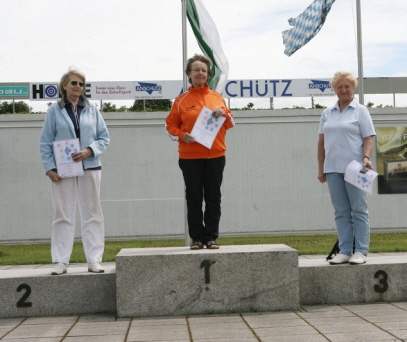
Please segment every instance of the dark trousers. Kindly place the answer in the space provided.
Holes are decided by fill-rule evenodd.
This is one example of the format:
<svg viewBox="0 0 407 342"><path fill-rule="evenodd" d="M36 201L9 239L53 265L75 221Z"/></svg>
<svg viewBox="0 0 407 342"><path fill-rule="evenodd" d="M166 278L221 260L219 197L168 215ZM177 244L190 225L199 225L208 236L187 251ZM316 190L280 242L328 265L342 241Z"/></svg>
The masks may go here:
<svg viewBox="0 0 407 342"><path fill-rule="evenodd" d="M204 243L218 238L219 234L219 223L221 215L221 186L223 178L223 172L226 161L225 156L219 158L205 159L179 159L179 165L183 174L186 190L187 218L190 238L194 241L200 241ZM203 213L203 201L205 201L205 209Z"/></svg>

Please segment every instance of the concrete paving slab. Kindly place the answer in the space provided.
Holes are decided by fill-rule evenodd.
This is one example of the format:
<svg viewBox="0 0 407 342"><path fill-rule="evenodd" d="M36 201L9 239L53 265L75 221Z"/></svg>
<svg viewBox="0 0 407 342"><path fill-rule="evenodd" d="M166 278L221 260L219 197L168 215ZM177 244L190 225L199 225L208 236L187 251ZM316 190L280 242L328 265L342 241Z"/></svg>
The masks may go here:
<svg viewBox="0 0 407 342"><path fill-rule="evenodd" d="M261 338L261 342L330 342L328 339L321 335L317 335L314 334L310 335L297 335L293 337L294 336L271 336L263 337Z"/></svg>
<svg viewBox="0 0 407 342"><path fill-rule="evenodd" d="M383 313L380 315L376 315L372 316L368 315L364 315L364 319L371 323L380 323L401 322L406 322L407 320L407 312L400 312L390 311L387 313Z"/></svg>
<svg viewBox="0 0 407 342"><path fill-rule="evenodd" d="M211 324L214 323L226 323L241 322L242 320L240 315L235 314L233 315L209 315L205 316L201 315L193 316L189 316L188 319L189 323L192 324L196 322L198 322L202 324L205 323Z"/></svg>
<svg viewBox="0 0 407 342"><path fill-rule="evenodd" d="M19 326L8 334L6 336L7 339L30 338L60 337L63 337L69 330L72 326L72 324L64 324L58 323L60 324L44 324Z"/></svg>
<svg viewBox="0 0 407 342"><path fill-rule="evenodd" d="M131 327L142 326L169 326L182 325L186 325L187 323L187 319L186 317L178 318L165 317L167 318L136 318L132 319L131 326Z"/></svg>
<svg viewBox="0 0 407 342"><path fill-rule="evenodd" d="M271 336L273 337L278 336L292 336L294 340L297 336L298 335L317 335L319 334L317 330L311 326L309 325L301 325L303 326L284 327L266 328L262 328L254 329L255 334L261 338Z"/></svg>
<svg viewBox="0 0 407 342"><path fill-rule="evenodd" d="M124 342L126 337L124 336L126 335L109 335L107 336L77 336L73 337L67 336L69 337L64 338L63 342Z"/></svg>
<svg viewBox="0 0 407 342"><path fill-rule="evenodd" d="M309 324L317 326L324 325L329 325L342 324L340 325L349 324L361 324L365 323L365 320L357 316L353 317L345 316L347 317L339 317L319 318L308 318L307 321Z"/></svg>
<svg viewBox="0 0 407 342"><path fill-rule="evenodd" d="M201 330L191 329L191 333L193 340L198 339L205 339L209 341L218 340L222 340L225 338L252 338L254 335L252 331L248 328L232 330L213 330L209 328L206 330Z"/></svg>
<svg viewBox="0 0 407 342"><path fill-rule="evenodd" d="M22 323L25 319L26 318L0 318L0 327L11 326L16 326Z"/></svg>
<svg viewBox="0 0 407 342"><path fill-rule="evenodd" d="M190 341L189 334L187 331L183 332L175 331L166 332L164 336L162 332L157 332L153 330L147 332L141 333L134 331L130 330L127 338L127 342L139 342L162 341L167 341L176 342L184 340L186 341Z"/></svg>
<svg viewBox="0 0 407 342"><path fill-rule="evenodd" d="M244 338L240 337L234 338L227 338L223 337L220 339L213 339L211 340L210 341L215 342L258 342L258 340L257 338L253 336L253 337ZM209 340L207 339L194 339L194 342L200 342L209 341Z"/></svg>
<svg viewBox="0 0 407 342"><path fill-rule="evenodd" d="M124 335L128 332L129 328L129 322L122 321L124 322L98 322L78 323L70 330L68 336L96 336L117 335Z"/></svg>
<svg viewBox="0 0 407 342"><path fill-rule="evenodd" d="M376 332L378 331L369 332L363 331L364 332L353 331L354 332L343 333L339 333L325 334L326 337L332 342L380 342L398 341L393 335L383 331Z"/></svg>
<svg viewBox="0 0 407 342"><path fill-rule="evenodd" d="M165 336L167 332L188 332L188 327L186 323L186 321L184 325L179 324L173 325L157 325L152 327L151 325L139 326L131 326L130 331L130 333L143 333L150 332L153 330L158 333L158 332L162 333L163 336Z"/></svg>
<svg viewBox="0 0 407 342"><path fill-rule="evenodd" d="M341 333L349 333L350 331L365 332L378 332L382 331L382 330L366 322L365 323L355 324L331 324L327 325L319 324L313 324L314 327L320 332L324 334Z"/></svg>
<svg viewBox="0 0 407 342"><path fill-rule="evenodd" d="M1 339L2 342L60 342L61 340L61 338L57 337L50 338L42 337L44 338L39 337L37 338L9 338Z"/></svg>
<svg viewBox="0 0 407 342"><path fill-rule="evenodd" d="M239 322L231 323L213 323L209 324L205 323L201 323L197 322L189 325L191 330L193 331L197 331L201 330L206 331L210 330L213 331L224 331L231 330L244 329L248 329L248 328L247 324L243 321Z"/></svg>
<svg viewBox="0 0 407 342"><path fill-rule="evenodd" d="M297 316L297 318L291 319L287 319L281 320L283 319L275 320L273 319L269 316L265 317L260 317L257 319L253 317L249 318L251 319L246 319L246 321L250 326L250 327L254 329L263 328L268 328L287 327L304 326L308 325L305 321Z"/></svg>

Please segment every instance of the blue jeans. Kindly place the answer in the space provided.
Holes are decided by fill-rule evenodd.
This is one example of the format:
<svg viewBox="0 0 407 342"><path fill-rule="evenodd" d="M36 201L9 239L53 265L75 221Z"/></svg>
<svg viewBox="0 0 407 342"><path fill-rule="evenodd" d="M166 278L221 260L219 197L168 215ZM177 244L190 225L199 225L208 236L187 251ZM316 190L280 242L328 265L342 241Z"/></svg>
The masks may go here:
<svg viewBox="0 0 407 342"><path fill-rule="evenodd" d="M352 255L353 240L355 240L355 251L367 255L370 241L370 233L369 216L367 204L367 193L345 181L343 173L327 173L327 181L331 199L335 212L335 220L339 241L340 254Z"/></svg>

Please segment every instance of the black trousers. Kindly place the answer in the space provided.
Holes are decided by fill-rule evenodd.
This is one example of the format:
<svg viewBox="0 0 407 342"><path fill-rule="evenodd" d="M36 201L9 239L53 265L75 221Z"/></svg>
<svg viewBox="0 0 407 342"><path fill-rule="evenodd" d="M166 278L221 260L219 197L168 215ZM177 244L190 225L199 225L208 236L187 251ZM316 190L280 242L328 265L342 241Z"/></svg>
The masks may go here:
<svg viewBox="0 0 407 342"><path fill-rule="evenodd" d="M200 241L204 243L218 238L219 234L219 225L221 214L221 186L223 178L223 172L226 162L224 155L223 157L208 159L179 159L179 166L183 174L185 185L185 191L187 207L187 218L190 238L194 241ZM203 213L203 201L205 201L205 208Z"/></svg>

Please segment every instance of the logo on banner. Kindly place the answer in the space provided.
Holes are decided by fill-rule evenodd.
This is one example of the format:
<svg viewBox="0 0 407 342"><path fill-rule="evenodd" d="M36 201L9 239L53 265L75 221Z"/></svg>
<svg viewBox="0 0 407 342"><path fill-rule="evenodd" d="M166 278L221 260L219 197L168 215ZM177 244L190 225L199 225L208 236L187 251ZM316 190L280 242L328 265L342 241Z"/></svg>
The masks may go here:
<svg viewBox="0 0 407 342"><path fill-rule="evenodd" d="M162 92L162 86L156 83L151 83L139 82L138 81L139 85L135 87L136 92L141 92L145 91L150 95L152 95L153 92L156 91L160 93Z"/></svg>
<svg viewBox="0 0 407 342"><path fill-rule="evenodd" d="M45 84L44 87L44 98L49 99L58 98L58 86L54 84Z"/></svg>
<svg viewBox="0 0 407 342"><path fill-rule="evenodd" d="M31 87L31 99L35 100L48 99L58 99L59 95L58 84L54 83L56 84L32 84Z"/></svg>
<svg viewBox="0 0 407 342"><path fill-rule="evenodd" d="M0 97L6 97L4 98L11 97L28 97L29 92L28 91L29 86L0 86Z"/></svg>
<svg viewBox="0 0 407 342"><path fill-rule="evenodd" d="M329 81L313 80L310 81L313 83L309 83L309 89L318 89L322 91L320 92L324 92L327 89L331 89L331 85Z"/></svg>

